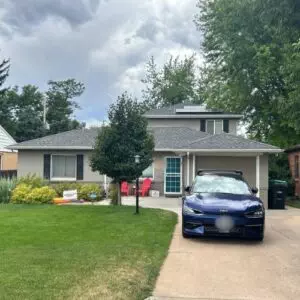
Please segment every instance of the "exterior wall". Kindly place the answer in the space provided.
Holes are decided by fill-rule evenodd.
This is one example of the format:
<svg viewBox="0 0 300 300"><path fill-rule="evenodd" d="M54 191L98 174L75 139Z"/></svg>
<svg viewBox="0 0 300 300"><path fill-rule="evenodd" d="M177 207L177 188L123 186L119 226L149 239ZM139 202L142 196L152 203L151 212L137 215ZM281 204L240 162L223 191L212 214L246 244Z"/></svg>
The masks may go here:
<svg viewBox="0 0 300 300"><path fill-rule="evenodd" d="M17 168L18 157L18 153L14 152L2 152L1 154L0 152L1 160L0 170L6 171L7 170L16 170Z"/></svg>
<svg viewBox="0 0 300 300"><path fill-rule="evenodd" d="M200 119L148 119L148 126L151 127L184 127L199 131L200 131ZM232 119L234 120L229 120L229 133L232 134L237 134L237 120Z"/></svg>
<svg viewBox="0 0 300 300"><path fill-rule="evenodd" d="M43 177L43 164L44 154L53 154L70 155L84 154L84 171L83 182L104 182L104 176L99 174L92 171L89 165L89 156L92 151L55 151L51 152L47 151L25 151L19 150L18 171L18 176L22 177L30 173Z"/></svg>
<svg viewBox="0 0 300 300"><path fill-rule="evenodd" d="M151 127L184 127L199 131L200 131L200 119L148 119L148 126Z"/></svg>
<svg viewBox="0 0 300 300"><path fill-rule="evenodd" d="M295 196L300 196L300 178L298 177L296 177L295 170L295 157L298 156L299 166L298 165L299 171L300 174L300 151L294 151L296 152L292 152L288 153L288 157L290 170L293 180L294 178L295 184Z"/></svg>

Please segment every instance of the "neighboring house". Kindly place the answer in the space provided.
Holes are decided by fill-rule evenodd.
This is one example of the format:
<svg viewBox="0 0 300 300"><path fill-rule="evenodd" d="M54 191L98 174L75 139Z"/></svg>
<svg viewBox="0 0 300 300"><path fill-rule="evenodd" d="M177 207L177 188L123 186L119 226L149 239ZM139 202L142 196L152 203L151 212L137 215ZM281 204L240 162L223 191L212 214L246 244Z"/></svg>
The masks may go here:
<svg viewBox="0 0 300 300"><path fill-rule="evenodd" d="M300 159L299 161L300 155L300 144L290 148L285 151L288 155L289 165L292 177L294 179L295 183L295 196L300 196L300 178L299 167Z"/></svg>
<svg viewBox="0 0 300 300"><path fill-rule="evenodd" d="M258 188L260 197L267 203L268 187L268 154L282 152L278 147L250 140L237 136L237 125L242 115L227 113L216 110L208 110L204 106L183 104L150 111L145 115L149 122L149 130L153 133L155 140L155 151L153 155L154 164L145 170L143 176L153 178L152 188L167 196L180 196L183 192L184 186L191 185L198 169L237 169L242 170L250 185ZM98 130L93 128L75 130L20 143L9 148L19 150L18 174L21 176L30 173L36 173L51 181L91 181L100 182L106 185L106 176L100 175L91 171L89 164L89 154L91 153Z"/></svg>
<svg viewBox="0 0 300 300"><path fill-rule="evenodd" d="M6 130L0 125L0 171L16 170L17 169L17 165L18 155L17 151L12 151L6 147L16 142Z"/></svg>

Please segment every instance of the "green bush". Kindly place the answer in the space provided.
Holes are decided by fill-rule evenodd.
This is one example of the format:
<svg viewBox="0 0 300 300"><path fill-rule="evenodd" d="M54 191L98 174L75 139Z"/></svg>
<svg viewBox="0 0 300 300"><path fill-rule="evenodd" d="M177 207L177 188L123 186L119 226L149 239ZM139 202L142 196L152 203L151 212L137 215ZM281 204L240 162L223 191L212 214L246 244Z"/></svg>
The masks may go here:
<svg viewBox="0 0 300 300"><path fill-rule="evenodd" d="M16 179L0 179L0 203L9 203L10 201L12 191L15 187L17 182Z"/></svg>
<svg viewBox="0 0 300 300"><path fill-rule="evenodd" d="M96 195L96 199L93 199L95 200L102 200L104 197L104 190L97 184L83 184L79 187L78 192L78 198L80 199L89 200L93 200L90 198L90 194L95 193Z"/></svg>
<svg viewBox="0 0 300 300"><path fill-rule="evenodd" d="M77 189L77 191L79 191L81 184L74 182L69 182L65 183L60 183L53 185L53 187L59 197L63 197L63 192L67 190L73 190Z"/></svg>
<svg viewBox="0 0 300 300"><path fill-rule="evenodd" d="M30 203L30 202L28 197L32 190L32 187L29 185L24 184L20 184L13 190L11 198L11 203L21 204L22 203Z"/></svg>
<svg viewBox="0 0 300 300"><path fill-rule="evenodd" d="M40 177L35 174L29 174L23 177L18 178L18 180L17 184L25 184L32 187L33 188L40 188L46 185L46 183L43 178Z"/></svg>
<svg viewBox="0 0 300 300"><path fill-rule="evenodd" d="M97 184L89 184L70 182L72 183L60 183L53 185L53 187L59 197L63 197L63 192L67 190L77 190L78 194L78 199L91 200L89 196L92 193L96 193L97 197L95 200L100 200L104 199L104 189L102 188Z"/></svg>
<svg viewBox="0 0 300 300"><path fill-rule="evenodd" d="M55 190L52 188L48 186L43 186L45 187L38 188L34 188L28 196L30 203L39 203L41 204L52 203L53 200L56 196L57 195Z"/></svg>
<svg viewBox="0 0 300 300"><path fill-rule="evenodd" d="M12 194L11 201L12 203L25 204L38 204L51 203L54 198L55 198L56 194L56 193L54 189L48 186L46 186L38 188L32 188L32 186L24 184L20 184L14 189Z"/></svg>

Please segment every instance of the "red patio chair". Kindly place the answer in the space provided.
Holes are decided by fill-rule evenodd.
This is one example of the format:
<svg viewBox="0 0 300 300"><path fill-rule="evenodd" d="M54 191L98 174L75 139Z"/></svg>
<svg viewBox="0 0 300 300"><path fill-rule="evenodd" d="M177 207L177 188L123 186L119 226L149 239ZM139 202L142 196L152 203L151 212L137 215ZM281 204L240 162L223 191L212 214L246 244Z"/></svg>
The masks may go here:
<svg viewBox="0 0 300 300"><path fill-rule="evenodd" d="M152 181L150 178L146 178L145 180L144 178L141 189L139 189L139 194L143 197L144 197L149 194L149 191L151 187Z"/></svg>
<svg viewBox="0 0 300 300"><path fill-rule="evenodd" d="M124 180L121 184L121 194L123 194L127 196L129 196L129 186L127 182L125 181Z"/></svg>

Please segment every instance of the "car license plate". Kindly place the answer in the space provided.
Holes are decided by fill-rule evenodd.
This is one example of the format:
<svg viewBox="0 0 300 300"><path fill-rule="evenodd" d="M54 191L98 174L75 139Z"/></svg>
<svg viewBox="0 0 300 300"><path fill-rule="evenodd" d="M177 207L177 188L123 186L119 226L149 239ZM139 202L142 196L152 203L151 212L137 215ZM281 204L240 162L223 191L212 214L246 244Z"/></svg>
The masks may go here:
<svg viewBox="0 0 300 300"><path fill-rule="evenodd" d="M218 229L220 233L230 233L231 229L234 227L234 223L232 218L228 216L224 216L220 217L216 220L215 225Z"/></svg>

